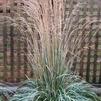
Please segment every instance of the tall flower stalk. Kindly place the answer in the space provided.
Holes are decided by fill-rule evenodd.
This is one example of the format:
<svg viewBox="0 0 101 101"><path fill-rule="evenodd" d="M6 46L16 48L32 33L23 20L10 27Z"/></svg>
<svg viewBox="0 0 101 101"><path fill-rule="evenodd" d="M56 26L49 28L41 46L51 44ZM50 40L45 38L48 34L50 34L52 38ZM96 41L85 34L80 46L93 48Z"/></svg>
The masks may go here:
<svg viewBox="0 0 101 101"><path fill-rule="evenodd" d="M82 44L90 33L89 32L85 32L86 27L95 22L96 21L87 21L83 23L80 27L81 27L81 31L80 32L79 24L84 21L85 21L85 18L78 20L78 22L75 20L79 17L78 12L80 11L80 7L84 6L85 4L81 2L77 2L77 3L74 7L73 0L71 1L70 6L71 6L68 11L67 13L66 10L66 3L68 0L43 0L18 0L21 5L20 6L18 9L19 12L17 14L18 17L14 19L15 25L16 25L16 29L20 31L20 32L23 36L23 39L25 39L27 43L27 51L28 62L31 66L36 77L40 77L44 70L44 66L46 69L46 67L51 71L55 71L53 70L58 69L57 71L65 70L65 68L67 72L69 70L73 67L74 59L76 58L80 58L79 56L81 51L83 51L86 47L86 45L83 46L81 50L81 46Z"/></svg>

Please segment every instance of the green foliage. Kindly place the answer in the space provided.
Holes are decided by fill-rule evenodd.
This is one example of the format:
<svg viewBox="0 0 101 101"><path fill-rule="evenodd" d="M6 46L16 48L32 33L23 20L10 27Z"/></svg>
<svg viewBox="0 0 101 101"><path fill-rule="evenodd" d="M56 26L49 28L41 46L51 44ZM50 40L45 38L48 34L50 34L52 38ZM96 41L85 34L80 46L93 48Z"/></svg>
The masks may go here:
<svg viewBox="0 0 101 101"><path fill-rule="evenodd" d="M8 99L11 97L9 96L14 94L14 93L13 89L9 88L11 87L6 84L0 83L0 101L4 101L4 96L7 100Z"/></svg>
<svg viewBox="0 0 101 101"><path fill-rule="evenodd" d="M10 100L11 101L101 101L97 96L96 94L92 92L89 88L89 85L84 82L85 81L80 81L79 77L78 77L74 75L69 73L68 74L64 73L66 74L57 75L53 76L51 72L46 68L44 73L41 79L39 80L33 81L31 80L27 81L20 86L16 93ZM73 80L74 79L76 80Z"/></svg>
<svg viewBox="0 0 101 101"><path fill-rule="evenodd" d="M0 97L0 101L3 101L3 97L1 95Z"/></svg>

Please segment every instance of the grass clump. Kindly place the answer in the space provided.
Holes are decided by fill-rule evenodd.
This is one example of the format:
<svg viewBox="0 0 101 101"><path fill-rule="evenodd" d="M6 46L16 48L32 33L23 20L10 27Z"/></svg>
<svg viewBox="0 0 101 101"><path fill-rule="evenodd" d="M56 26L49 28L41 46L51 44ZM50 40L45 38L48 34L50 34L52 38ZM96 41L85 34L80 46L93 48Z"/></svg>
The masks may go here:
<svg viewBox="0 0 101 101"><path fill-rule="evenodd" d="M11 101L100 101L96 94L89 90L90 86L87 84L73 73L72 73L71 69L73 66L74 60L79 57L81 51L87 48L85 44L82 50L80 47L85 40L89 33L85 33L85 28L89 25L93 23L94 23L94 21L90 21L84 22L86 18L82 19L80 19L77 23L76 21L80 7L84 6L85 4L81 2L77 1L77 3L74 7L73 2L72 0L71 0L70 7L68 13L66 13L66 2L69 0L18 0L18 3L21 4L18 9L18 13L16 13L16 17L12 18L6 17L12 21L14 26L16 27L16 31L17 31L22 34L23 38L23 40L25 40L27 44L27 52L26 54L28 58L28 64L32 67L34 76L33 80L29 80L22 84L17 90L15 94L10 100ZM81 32L78 26L82 20L84 23L81 27Z"/></svg>
<svg viewBox="0 0 101 101"><path fill-rule="evenodd" d="M77 83L79 82L75 83L71 83L67 84L64 83L66 79L64 79L64 81L62 76L59 80L59 77L57 81L55 78L55 81L52 77L51 81L45 79L48 78L49 76L48 74L48 77L43 77L44 79L39 81L40 80L36 81L28 81L22 85L23 86L19 88L16 93L10 101L33 101L31 100L36 101L100 101L100 100L96 94L94 93L89 89L88 85L83 82ZM62 80L60 83L61 78Z"/></svg>

